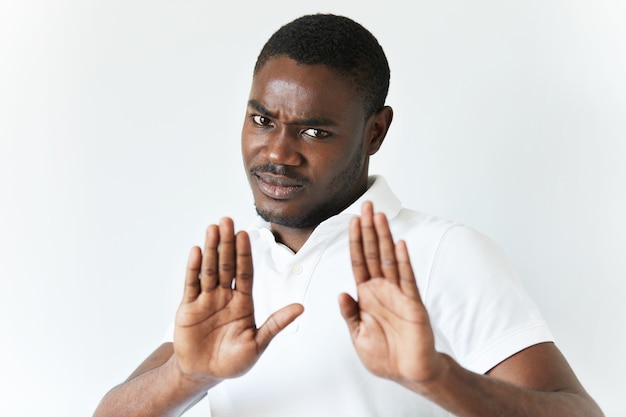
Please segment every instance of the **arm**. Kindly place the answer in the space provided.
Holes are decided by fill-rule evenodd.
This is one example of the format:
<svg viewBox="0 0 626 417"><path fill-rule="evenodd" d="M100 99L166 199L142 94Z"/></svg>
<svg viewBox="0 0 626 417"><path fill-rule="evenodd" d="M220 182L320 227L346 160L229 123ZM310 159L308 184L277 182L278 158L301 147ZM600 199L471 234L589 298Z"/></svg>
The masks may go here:
<svg viewBox="0 0 626 417"><path fill-rule="evenodd" d="M564 358L553 344L545 343L530 347L507 359L484 375L475 374L463 368L450 357L435 351L434 338L428 315L419 295L405 242L394 243L384 214L374 214L371 203L365 203L361 218L354 219L350 228L350 247L354 274L357 286L358 302L345 293L340 296L340 308L349 328L357 353L367 368L376 375L393 380L420 394L460 417L517 416L602 416L602 412L581 386Z"/></svg>
<svg viewBox="0 0 626 417"><path fill-rule="evenodd" d="M126 381L110 390L102 400L94 414L94 417L123 415L132 416L179 416L187 408L203 395L209 387L204 387L200 384L195 384L193 380L188 380L178 372L174 363L173 348L173 343L165 343L160 346L137 368Z"/></svg>
<svg viewBox="0 0 626 417"><path fill-rule="evenodd" d="M302 312L302 306L296 304L287 306L271 315L262 327L256 328L252 295L253 270L249 238L245 232L240 232L235 235L232 220L226 218L221 221L219 226L213 225L207 229L203 254L197 246L192 249L189 258L182 301L177 311L173 343L165 343L152 353L125 382L112 389L103 399L93 417L116 416L178 416L223 379L235 377L248 371L254 364L273 338Z"/></svg>

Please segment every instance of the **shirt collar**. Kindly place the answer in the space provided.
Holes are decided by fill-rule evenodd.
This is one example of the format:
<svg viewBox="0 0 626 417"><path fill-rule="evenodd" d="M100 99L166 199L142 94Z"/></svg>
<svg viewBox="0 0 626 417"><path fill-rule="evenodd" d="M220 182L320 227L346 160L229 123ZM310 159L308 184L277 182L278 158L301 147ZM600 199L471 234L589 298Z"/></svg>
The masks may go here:
<svg viewBox="0 0 626 417"><path fill-rule="evenodd" d="M361 197L344 210L344 213L348 213L354 215L360 215L362 206L365 201L371 201L374 205L374 211L384 213L388 219L392 219L398 214L401 209L401 202L393 192L384 177L377 175L368 177L368 189Z"/></svg>

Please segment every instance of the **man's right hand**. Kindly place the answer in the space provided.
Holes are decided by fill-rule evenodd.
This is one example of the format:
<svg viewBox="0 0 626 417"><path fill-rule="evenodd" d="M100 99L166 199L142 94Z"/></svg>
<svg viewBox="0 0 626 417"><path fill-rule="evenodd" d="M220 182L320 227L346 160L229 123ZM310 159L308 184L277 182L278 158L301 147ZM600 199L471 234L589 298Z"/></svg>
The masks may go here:
<svg viewBox="0 0 626 417"><path fill-rule="evenodd" d="M260 328L256 327L252 294L253 276L252 258L249 238L246 232L234 233L233 221L229 218L223 218L218 226L213 224L207 228L204 252L194 246L189 257L183 299L177 311L174 336L174 358L178 368L184 376L211 385L220 380L241 375L250 369L275 336L303 312L303 306L299 304L289 305L272 314Z"/></svg>
<svg viewBox="0 0 626 417"><path fill-rule="evenodd" d="M145 417L169 417L178 416L197 401L207 390L224 379L241 375L251 368L275 336L303 312L303 306L299 304L289 305L272 314L260 328L256 327L252 294L253 271L249 236L244 232L235 233L231 218L223 218L219 225L208 226L204 250L194 246L189 257L183 298L176 315L174 343L164 343L151 354L130 376L126 381L110 390L104 397L94 413L94 417L126 416Z"/></svg>

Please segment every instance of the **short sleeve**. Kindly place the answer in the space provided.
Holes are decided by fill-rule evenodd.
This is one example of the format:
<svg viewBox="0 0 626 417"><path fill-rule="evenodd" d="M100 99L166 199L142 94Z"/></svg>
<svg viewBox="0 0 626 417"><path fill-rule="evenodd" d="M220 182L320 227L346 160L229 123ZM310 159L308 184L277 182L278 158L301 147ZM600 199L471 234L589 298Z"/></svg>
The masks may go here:
<svg viewBox="0 0 626 417"><path fill-rule="evenodd" d="M553 337L539 311L508 264L501 250L487 237L465 226L456 225L451 227L443 234L435 255L425 291L423 295L434 329L437 348L453 356L461 366L478 373L485 373L496 365L519 351L539 343L553 341Z"/></svg>

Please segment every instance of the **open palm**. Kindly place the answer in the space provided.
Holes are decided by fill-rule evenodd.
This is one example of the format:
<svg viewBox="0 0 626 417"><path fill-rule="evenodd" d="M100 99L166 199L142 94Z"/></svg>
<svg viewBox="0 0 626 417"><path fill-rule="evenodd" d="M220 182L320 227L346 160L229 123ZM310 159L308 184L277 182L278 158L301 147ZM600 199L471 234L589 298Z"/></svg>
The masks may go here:
<svg viewBox="0 0 626 417"><path fill-rule="evenodd" d="M420 298L405 242L394 243L386 217L381 213L374 214L372 203L366 202L363 207L362 216L353 220L350 226L350 252L357 289L358 301L346 294L340 296L341 311L348 325L355 349L365 366L376 375L405 383L425 382L437 375L441 368L441 355L434 349L434 338L427 312Z"/></svg>
<svg viewBox="0 0 626 417"><path fill-rule="evenodd" d="M253 272L249 237L244 231L235 234L232 220L224 217L219 226L213 225L208 227L203 254L198 247L193 248L189 257L183 299L177 312L174 337L174 350L178 364L184 373L197 378L220 379L238 376L247 371L254 364L276 334L302 313L302 305L287 306L271 315L261 327L257 328L254 317L254 308L252 296Z"/></svg>

